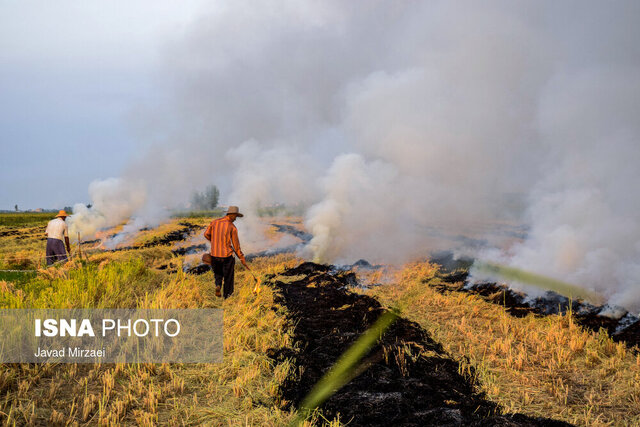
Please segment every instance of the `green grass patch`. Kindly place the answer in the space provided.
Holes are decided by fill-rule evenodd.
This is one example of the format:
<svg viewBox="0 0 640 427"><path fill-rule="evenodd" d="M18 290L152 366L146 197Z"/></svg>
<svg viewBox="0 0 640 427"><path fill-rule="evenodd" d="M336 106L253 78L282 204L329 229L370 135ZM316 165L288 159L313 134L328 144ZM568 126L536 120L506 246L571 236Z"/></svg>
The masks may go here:
<svg viewBox="0 0 640 427"><path fill-rule="evenodd" d="M20 227L30 225L46 224L47 222L55 217L55 213L49 212L18 212L14 213L0 213L0 226Z"/></svg>
<svg viewBox="0 0 640 427"><path fill-rule="evenodd" d="M171 218L201 218L208 217L215 218L222 217L226 212L222 209L216 209L212 210L187 211L177 211L172 213Z"/></svg>
<svg viewBox="0 0 640 427"><path fill-rule="evenodd" d="M36 271L0 271L0 281L3 281L15 283L22 283L30 281L36 277Z"/></svg>
<svg viewBox="0 0 640 427"><path fill-rule="evenodd" d="M21 296L11 293L0 293L0 308L135 308L138 301L146 295L161 287L162 275L149 269L144 265L144 261L138 258L132 258L126 261L110 263L102 267L91 263L83 265L79 268L66 271L62 269L53 269L17 285L22 292Z"/></svg>

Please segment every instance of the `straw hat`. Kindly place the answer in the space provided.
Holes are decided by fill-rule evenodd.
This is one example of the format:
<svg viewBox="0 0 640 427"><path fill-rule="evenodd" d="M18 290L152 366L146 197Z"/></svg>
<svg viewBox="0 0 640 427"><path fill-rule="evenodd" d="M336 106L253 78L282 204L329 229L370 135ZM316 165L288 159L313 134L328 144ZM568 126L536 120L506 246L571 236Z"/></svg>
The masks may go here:
<svg viewBox="0 0 640 427"><path fill-rule="evenodd" d="M67 217L68 215L65 210L60 210L56 216L56 218L61 217Z"/></svg>
<svg viewBox="0 0 640 427"><path fill-rule="evenodd" d="M243 214L240 213L239 210L238 206L229 206L226 214L235 214L239 217L243 217Z"/></svg>

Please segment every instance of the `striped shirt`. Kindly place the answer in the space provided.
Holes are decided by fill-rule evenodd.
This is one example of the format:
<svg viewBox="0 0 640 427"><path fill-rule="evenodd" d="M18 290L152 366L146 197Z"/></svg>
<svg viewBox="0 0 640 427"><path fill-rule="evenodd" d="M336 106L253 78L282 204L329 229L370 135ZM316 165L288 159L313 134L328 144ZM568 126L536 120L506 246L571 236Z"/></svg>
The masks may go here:
<svg viewBox="0 0 640 427"><path fill-rule="evenodd" d="M224 216L211 222L204 234L204 237L211 242L211 249L210 254L215 257L228 257L233 255L234 249L238 257L241 261L246 260L240 246L237 229L235 225L231 222L228 216Z"/></svg>

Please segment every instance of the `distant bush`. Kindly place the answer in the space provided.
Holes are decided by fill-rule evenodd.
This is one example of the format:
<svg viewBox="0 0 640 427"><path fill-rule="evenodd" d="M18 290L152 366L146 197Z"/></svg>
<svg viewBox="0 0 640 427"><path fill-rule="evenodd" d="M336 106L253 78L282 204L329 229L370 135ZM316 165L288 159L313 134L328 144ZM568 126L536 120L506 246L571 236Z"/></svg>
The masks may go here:
<svg viewBox="0 0 640 427"><path fill-rule="evenodd" d="M262 207L257 207L257 212L258 216L262 217L295 216L300 216L304 215L305 211L305 205L298 205L288 206L281 204L278 205Z"/></svg>
<svg viewBox="0 0 640 427"><path fill-rule="evenodd" d="M206 188L204 192L200 193L196 191L193 193L191 203L193 209L198 210L210 210L215 209L218 205L220 193L216 185L211 185Z"/></svg>

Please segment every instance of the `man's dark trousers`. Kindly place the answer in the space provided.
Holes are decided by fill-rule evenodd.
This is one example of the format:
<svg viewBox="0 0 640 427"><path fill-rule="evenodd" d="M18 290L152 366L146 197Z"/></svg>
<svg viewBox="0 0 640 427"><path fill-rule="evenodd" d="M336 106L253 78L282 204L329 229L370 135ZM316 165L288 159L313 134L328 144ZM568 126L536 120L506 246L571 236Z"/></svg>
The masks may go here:
<svg viewBox="0 0 640 427"><path fill-rule="evenodd" d="M228 297L234 292L234 273L235 259L232 255L228 257L212 257L212 266L214 273L216 287L221 287L223 292L223 299ZM224 286L222 285L224 280Z"/></svg>
<svg viewBox="0 0 640 427"><path fill-rule="evenodd" d="M48 267L58 261L67 261L67 253L63 241L56 239L52 238L48 238L46 248L46 260Z"/></svg>

